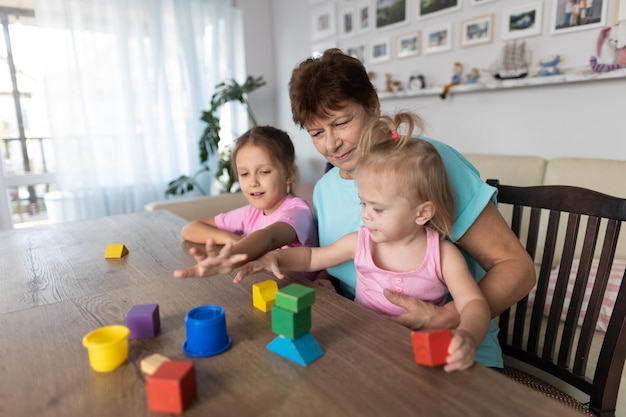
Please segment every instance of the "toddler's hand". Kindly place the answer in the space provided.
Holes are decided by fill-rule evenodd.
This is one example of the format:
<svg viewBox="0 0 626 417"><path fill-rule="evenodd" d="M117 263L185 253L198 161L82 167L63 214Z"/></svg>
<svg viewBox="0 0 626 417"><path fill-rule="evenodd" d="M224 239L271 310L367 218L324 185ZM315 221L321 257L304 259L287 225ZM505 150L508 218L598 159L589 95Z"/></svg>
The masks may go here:
<svg viewBox="0 0 626 417"><path fill-rule="evenodd" d="M474 363L476 355L477 347L473 339L468 332L461 330L452 330L453 336L448 349L448 353L447 362L443 369L447 372L458 370L464 370L470 368Z"/></svg>
<svg viewBox="0 0 626 417"><path fill-rule="evenodd" d="M267 271L272 273L279 279L284 279L284 274L280 270L278 266L278 260L272 252L270 252L255 260L247 263L243 265L232 282L238 283L244 279L247 276L263 271Z"/></svg>

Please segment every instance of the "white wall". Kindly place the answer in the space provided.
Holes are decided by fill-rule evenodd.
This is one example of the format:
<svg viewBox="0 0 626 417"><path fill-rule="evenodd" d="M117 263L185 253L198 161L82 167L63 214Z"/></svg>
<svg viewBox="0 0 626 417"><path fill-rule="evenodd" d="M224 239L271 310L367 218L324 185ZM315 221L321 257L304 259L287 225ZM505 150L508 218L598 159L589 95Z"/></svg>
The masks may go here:
<svg viewBox="0 0 626 417"><path fill-rule="evenodd" d="M568 156L626 159L626 135L623 130L623 120L626 116L626 79L622 79L458 94L452 94L445 100L432 96L382 100L382 111L409 109L419 112L427 121L429 135L448 143L463 152L482 152L538 155L548 158ZM306 134L295 126L291 118L287 87L292 69L310 54L310 0L238 0L246 22L247 64L250 74L257 75L274 69L274 95L262 103L267 119L259 122L273 123L290 133L296 145L303 181L313 181L323 171L324 161L316 152ZM376 85L381 88L382 74L390 71L395 79L405 81L413 71L423 72L430 86L449 82L454 61L462 61L467 69L472 67L487 68L496 60L502 45L500 21L503 10L519 6L519 0L498 0L478 6L469 6L469 0L462 0L463 7L461 11L419 21L412 13L409 24L385 30L372 31L362 38L366 42L384 35L394 39L400 34L450 21L456 30L462 20L488 13L495 14L495 40L490 45L461 48L458 33L454 38L453 51L392 61L367 67L378 74ZM543 5L543 26L541 35L527 38L527 45L533 52L533 61L544 55L560 52L565 58L564 67L578 67L587 65L589 57L594 54L598 29L586 30L565 34L551 35L549 29L552 17L552 0L544 0ZM609 2L607 23L615 22L615 0L603 0ZM337 46L344 48L357 41L357 37L343 38L337 36ZM335 0L338 11L355 1ZM415 10L417 0L408 0L409 10Z"/></svg>

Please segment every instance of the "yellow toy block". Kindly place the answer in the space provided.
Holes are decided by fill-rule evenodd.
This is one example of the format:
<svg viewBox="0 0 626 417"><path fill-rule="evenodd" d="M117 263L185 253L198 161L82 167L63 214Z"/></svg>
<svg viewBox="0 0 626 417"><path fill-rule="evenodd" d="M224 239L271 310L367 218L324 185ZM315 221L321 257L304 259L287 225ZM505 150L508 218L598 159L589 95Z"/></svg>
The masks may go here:
<svg viewBox="0 0 626 417"><path fill-rule="evenodd" d="M125 246L124 244L109 244L106 249L105 256L105 258L120 258L128 254L128 250Z"/></svg>
<svg viewBox="0 0 626 417"><path fill-rule="evenodd" d="M278 291L278 287L276 281L270 279L268 280L253 284L253 305L260 310L264 312L270 311L275 303L276 292Z"/></svg>
<svg viewBox="0 0 626 417"><path fill-rule="evenodd" d="M170 361L170 359L162 355L156 353L147 357L142 360L140 366L143 373L147 375L152 375L159 367L159 366L165 362Z"/></svg>

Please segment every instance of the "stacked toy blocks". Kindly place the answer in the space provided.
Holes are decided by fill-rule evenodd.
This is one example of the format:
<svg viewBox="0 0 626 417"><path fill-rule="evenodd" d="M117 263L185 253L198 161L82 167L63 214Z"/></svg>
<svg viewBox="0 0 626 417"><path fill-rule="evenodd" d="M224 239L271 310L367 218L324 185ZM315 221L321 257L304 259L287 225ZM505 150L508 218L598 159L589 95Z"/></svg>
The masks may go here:
<svg viewBox="0 0 626 417"><path fill-rule="evenodd" d="M305 366L317 359L324 353L317 342L310 332L311 324L311 307L315 300L315 290L298 284L291 284L276 292L275 303L272 309L272 331L279 335L267 345L267 349L299 364Z"/></svg>
<svg viewBox="0 0 626 417"><path fill-rule="evenodd" d="M146 389L148 405L149 410L156 412L181 414L196 394L196 379L194 363L185 361L166 361L160 365L156 371L146 379Z"/></svg>
<svg viewBox="0 0 626 417"><path fill-rule="evenodd" d="M411 336L415 360L419 364L429 366L437 366L445 364L448 354L448 348L452 338L452 332L449 330L425 330L411 332Z"/></svg>
<svg viewBox="0 0 626 417"><path fill-rule="evenodd" d="M160 321L159 308L158 304L141 304L132 306L126 316L126 326L131 330L129 339L152 338L156 336L160 329Z"/></svg>
<svg viewBox="0 0 626 417"><path fill-rule="evenodd" d="M253 305L258 309L264 312L270 311L275 303L276 292L278 291L278 287L276 281L272 280L267 280L252 285L252 289L253 295Z"/></svg>

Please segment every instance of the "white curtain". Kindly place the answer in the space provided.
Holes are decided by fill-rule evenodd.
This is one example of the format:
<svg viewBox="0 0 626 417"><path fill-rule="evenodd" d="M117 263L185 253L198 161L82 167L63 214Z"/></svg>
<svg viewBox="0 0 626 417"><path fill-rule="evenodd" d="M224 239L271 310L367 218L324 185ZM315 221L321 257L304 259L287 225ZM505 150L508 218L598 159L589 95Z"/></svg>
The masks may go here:
<svg viewBox="0 0 626 417"><path fill-rule="evenodd" d="M45 54L45 81L51 133L55 147L59 193L47 197L49 214L53 221L72 220L141 211L147 202L163 199L167 182L183 174L193 174L199 167L197 143L205 126L200 119L202 110L207 108L215 85L228 79L245 80L241 18L229 0L34 0L37 24L42 30ZM214 170L204 178L203 189L210 189Z"/></svg>

